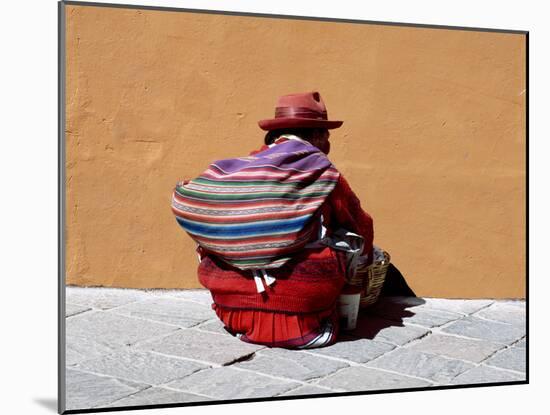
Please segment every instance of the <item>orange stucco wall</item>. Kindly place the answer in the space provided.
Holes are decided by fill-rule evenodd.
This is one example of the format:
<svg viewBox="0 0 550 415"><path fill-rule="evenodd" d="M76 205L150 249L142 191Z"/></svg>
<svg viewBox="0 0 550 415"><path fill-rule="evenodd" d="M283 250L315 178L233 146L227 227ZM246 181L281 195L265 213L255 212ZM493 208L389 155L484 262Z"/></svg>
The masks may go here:
<svg viewBox="0 0 550 415"><path fill-rule="evenodd" d="M214 159L242 155L257 147L264 138L256 120L272 116L277 95L318 89L327 103L329 118L345 120L343 127L333 131L331 159L350 182L375 221L375 243L390 251L393 261L418 295L452 297L525 297L526 152L525 121L525 35L235 16L77 6L67 6L66 163L66 267L68 284L126 287L198 288L193 242L177 225L170 210L170 194L177 179L196 176Z"/></svg>

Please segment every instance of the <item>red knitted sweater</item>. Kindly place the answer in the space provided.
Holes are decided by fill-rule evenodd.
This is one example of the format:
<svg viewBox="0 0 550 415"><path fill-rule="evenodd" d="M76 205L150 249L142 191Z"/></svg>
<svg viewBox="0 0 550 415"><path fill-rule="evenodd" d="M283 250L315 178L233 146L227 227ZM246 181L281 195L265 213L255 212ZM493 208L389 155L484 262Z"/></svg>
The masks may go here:
<svg viewBox="0 0 550 415"><path fill-rule="evenodd" d="M254 310L266 310L292 314L301 313L314 313L323 311L333 307L345 281L345 262L340 253L327 247L322 249L308 249L280 268L269 270L269 274L277 279L276 283L266 288L266 292L258 293L251 272L234 268L210 256L206 256L202 261L198 270L199 281L210 290L215 303L226 308Z"/></svg>
<svg viewBox="0 0 550 415"><path fill-rule="evenodd" d="M372 262L373 237L374 233L372 217L362 209L360 201L353 191L343 175L340 175L338 183L321 208L323 216L323 223L329 233L341 227L361 235L364 239L364 243L363 254L368 254L369 262Z"/></svg>

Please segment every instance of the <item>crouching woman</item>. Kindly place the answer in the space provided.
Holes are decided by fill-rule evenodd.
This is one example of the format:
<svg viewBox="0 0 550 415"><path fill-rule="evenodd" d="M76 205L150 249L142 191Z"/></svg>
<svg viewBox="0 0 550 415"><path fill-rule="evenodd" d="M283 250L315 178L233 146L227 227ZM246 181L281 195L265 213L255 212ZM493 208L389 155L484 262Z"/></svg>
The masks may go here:
<svg viewBox="0 0 550 415"><path fill-rule="evenodd" d="M197 243L200 260L198 275L200 283L211 291L213 302L212 306L228 332L244 341L273 347L296 348L312 348L330 345L336 341L339 329L337 300L342 290L350 263L350 253L367 255L372 259L373 219L362 209L359 200L343 177L327 158L330 149L329 130L340 127L343 121L328 121L326 108L318 92L281 96L276 105L275 118L259 121L260 127L267 131L263 146L246 157L216 161L197 179L178 183L173 195L172 208L178 222ZM360 241L360 247L349 240L349 235Z"/></svg>

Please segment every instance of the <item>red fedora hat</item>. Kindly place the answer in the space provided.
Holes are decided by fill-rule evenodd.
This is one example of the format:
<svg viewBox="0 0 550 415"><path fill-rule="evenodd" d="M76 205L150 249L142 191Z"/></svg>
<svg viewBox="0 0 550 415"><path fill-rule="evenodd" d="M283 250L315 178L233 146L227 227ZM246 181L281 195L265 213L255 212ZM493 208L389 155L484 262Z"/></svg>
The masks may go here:
<svg viewBox="0 0 550 415"><path fill-rule="evenodd" d="M260 128L267 131L286 128L323 128L332 129L340 127L344 121L329 121L325 105L319 93L320 92L309 92L307 93L298 93L281 96L277 101L275 112L275 118L262 120L258 122Z"/></svg>

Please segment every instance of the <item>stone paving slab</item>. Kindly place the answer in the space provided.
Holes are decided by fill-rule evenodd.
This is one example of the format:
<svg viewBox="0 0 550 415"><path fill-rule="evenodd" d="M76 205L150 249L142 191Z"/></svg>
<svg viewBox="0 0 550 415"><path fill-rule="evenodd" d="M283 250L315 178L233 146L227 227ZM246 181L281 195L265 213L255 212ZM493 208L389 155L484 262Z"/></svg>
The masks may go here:
<svg viewBox="0 0 550 415"><path fill-rule="evenodd" d="M504 323L482 319L471 316L467 316L459 321L453 323L441 330L445 332L483 340L505 344L510 344L525 335L525 327Z"/></svg>
<svg viewBox="0 0 550 415"><path fill-rule="evenodd" d="M195 329L200 330L216 333L227 335L229 335L229 333L225 330L224 325L221 321L216 318L216 320L206 322L198 326L194 327Z"/></svg>
<svg viewBox="0 0 550 415"><path fill-rule="evenodd" d="M209 366L195 362L138 350L127 350L123 349L96 359L88 360L80 363L74 368L84 370L89 372L93 372L138 382L144 382L151 385L156 385L168 382L175 379L187 376L199 370L208 368Z"/></svg>
<svg viewBox="0 0 550 415"><path fill-rule="evenodd" d="M389 320L375 316L367 315L363 315L358 321L356 329L349 333L350 336L369 339L401 346L414 340L422 337L430 333L429 329L422 327L399 324Z"/></svg>
<svg viewBox="0 0 550 415"><path fill-rule="evenodd" d="M134 344L139 341L165 334L178 330L178 328L159 323L149 322L111 314L100 311L88 311L66 319L66 364L70 366L82 361L100 357L110 353L119 348Z"/></svg>
<svg viewBox="0 0 550 415"><path fill-rule="evenodd" d="M498 369L482 365L473 368L461 374L452 380L450 383L455 385L462 384L481 384L485 383L508 382L525 380L525 375L521 375L513 372Z"/></svg>
<svg viewBox="0 0 550 415"><path fill-rule="evenodd" d="M387 301L379 305L373 307L367 310L368 314L372 314L398 322L402 322L406 323L415 324L429 328L440 326L463 317L463 315L458 313L424 307L410 307L405 304L389 301Z"/></svg>
<svg viewBox="0 0 550 415"><path fill-rule="evenodd" d="M439 383L446 383L459 374L473 367L473 364L455 359L451 359L426 353L411 350L404 348L400 348L385 355L366 365L369 367L383 369L433 381Z"/></svg>
<svg viewBox="0 0 550 415"><path fill-rule="evenodd" d="M173 334L154 341L140 344L136 347L141 350L149 350L161 353L166 355L177 356L217 365L226 365L251 355L264 347L243 342L229 335L222 335L214 333L203 332L192 329L183 329Z"/></svg>
<svg viewBox="0 0 550 415"><path fill-rule="evenodd" d="M316 349L311 349L306 352L323 356L335 357L357 363L365 363L382 355L395 348L394 345L389 344L367 339L347 338L349 339L343 339L330 346Z"/></svg>
<svg viewBox="0 0 550 415"><path fill-rule="evenodd" d="M375 307L383 307L388 304L400 305L413 312L419 308L428 308L435 309L467 315L477 311L493 303L495 300L459 299L431 298L405 297L387 297L382 299Z"/></svg>
<svg viewBox="0 0 550 415"><path fill-rule="evenodd" d="M417 342L406 348L409 350L428 353L456 359L459 359L476 363L483 361L498 350L503 348L502 344L448 335L436 334L431 334Z"/></svg>
<svg viewBox="0 0 550 415"><path fill-rule="evenodd" d="M211 293L207 290L180 290L176 295L177 297L195 301L210 307L213 303Z"/></svg>
<svg viewBox="0 0 550 415"><path fill-rule="evenodd" d="M67 303L65 309L65 316L68 317L87 311L92 309L88 306L84 306L76 304Z"/></svg>
<svg viewBox="0 0 550 415"><path fill-rule="evenodd" d="M500 368L512 370L520 372L526 372L526 351L524 347L510 347L496 354L484 362L485 365L494 366Z"/></svg>
<svg viewBox="0 0 550 415"><path fill-rule="evenodd" d="M173 297L186 299L197 302L210 307L213 303L211 294L208 290L202 289L163 289L158 288L154 289L145 289L144 291L151 296L160 297Z"/></svg>
<svg viewBox="0 0 550 415"><path fill-rule="evenodd" d="M304 396L321 394L334 393L334 391L330 389L311 385L305 385L292 390L281 394L276 396Z"/></svg>
<svg viewBox="0 0 550 415"><path fill-rule="evenodd" d="M144 290L121 288L93 287L86 287L66 286L66 302L95 308L105 310L127 304L133 302L149 298L149 294Z"/></svg>
<svg viewBox="0 0 550 415"><path fill-rule="evenodd" d="M355 367L345 368L321 381L317 384L345 392L346 391L360 391L383 390L400 388L400 389L431 386L430 382L398 374L391 373L371 368L357 366Z"/></svg>
<svg viewBox="0 0 550 415"><path fill-rule="evenodd" d="M118 407L150 405L157 405L160 403L166 404L177 403L185 403L206 401L210 401L213 399L207 397L185 392L177 391L160 387L149 387L149 388L138 392L125 398L119 399L107 405L101 406L113 408Z"/></svg>
<svg viewBox="0 0 550 415"><path fill-rule="evenodd" d="M513 346L519 348L526 348L526 339L525 337L514 343L513 342Z"/></svg>
<svg viewBox="0 0 550 415"><path fill-rule="evenodd" d="M214 311L209 307L192 301L176 298L164 297L166 298L150 298L144 301L136 302L110 310L109 312L119 314L172 324L180 327L187 328L194 326L210 319L216 318Z"/></svg>
<svg viewBox="0 0 550 415"><path fill-rule="evenodd" d="M69 338L89 339L89 340L112 348L126 345L130 345L139 341L171 332L179 329L175 326L128 317L112 313L99 311L93 311L80 314L67 319L66 324L66 331Z"/></svg>
<svg viewBox="0 0 550 415"><path fill-rule="evenodd" d="M150 386L145 384L127 381L110 377L95 375L71 369L66 369L66 407L69 409L84 409L103 406L121 398L128 396L146 388Z"/></svg>
<svg viewBox="0 0 550 415"><path fill-rule="evenodd" d="M77 363L88 359L97 358L110 353L119 346L115 346L115 347L104 344L89 336L79 336L70 334L72 335L67 335L65 349L66 366L72 366L77 364Z"/></svg>
<svg viewBox="0 0 550 415"><path fill-rule="evenodd" d="M503 304L509 305L511 306L515 306L524 310L524 312L526 308L526 304L525 300L511 299L507 300L499 300L498 303Z"/></svg>
<svg viewBox="0 0 550 415"><path fill-rule="evenodd" d="M294 351L278 348L260 350L252 359L242 362L236 363L234 367L250 370L274 376L304 381L326 376L342 368L349 366L347 363L328 359L299 351Z"/></svg>
<svg viewBox="0 0 550 415"><path fill-rule="evenodd" d="M474 314L474 316L479 317L486 319L507 323L519 326L524 326L526 323L526 316L524 312L519 310L517 305L513 305L509 303L503 304L496 303Z"/></svg>
<svg viewBox="0 0 550 415"><path fill-rule="evenodd" d="M198 372L182 379L171 382L166 385L171 388L193 393L197 393L215 398L224 400L246 398L271 397L294 389L301 385L296 382L277 379L252 372L236 369L232 367L220 367Z"/></svg>
<svg viewBox="0 0 550 415"><path fill-rule="evenodd" d="M432 298L424 298L425 302L424 306L428 308L433 308L468 315L476 312L494 303L494 300L480 300L472 299L474 300L454 299Z"/></svg>

